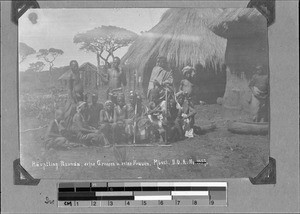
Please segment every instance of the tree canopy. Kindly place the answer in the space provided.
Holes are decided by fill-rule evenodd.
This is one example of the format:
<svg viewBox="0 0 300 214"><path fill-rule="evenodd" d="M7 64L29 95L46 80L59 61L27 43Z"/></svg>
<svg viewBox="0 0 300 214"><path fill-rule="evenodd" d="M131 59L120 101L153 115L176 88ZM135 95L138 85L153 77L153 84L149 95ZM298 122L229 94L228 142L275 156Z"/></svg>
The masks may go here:
<svg viewBox="0 0 300 214"><path fill-rule="evenodd" d="M114 57L114 52L120 48L125 47L132 43L137 37L137 34L133 32L126 29L114 26L101 26L88 31L84 33L79 33L74 36L73 43L81 45L79 49L88 52L92 52L97 54L98 66L101 58L107 64L110 57Z"/></svg>
<svg viewBox="0 0 300 214"><path fill-rule="evenodd" d="M41 61L37 61L39 62L31 63L29 64L29 68L25 71L28 72L38 72L42 71L45 65L45 63Z"/></svg>
<svg viewBox="0 0 300 214"><path fill-rule="evenodd" d="M28 56L32 54L35 54L36 52L33 48L27 45L26 43L20 42L19 45L19 51L20 59L20 63L22 63L27 57Z"/></svg>
<svg viewBox="0 0 300 214"><path fill-rule="evenodd" d="M60 49L51 48L49 49L40 49L38 53L37 52L37 57L39 58L43 58L46 62L51 63L55 62L54 61L58 56L63 54L64 52Z"/></svg>
<svg viewBox="0 0 300 214"><path fill-rule="evenodd" d="M42 59L49 64L49 70L50 80L53 81L52 78L52 69L54 65L54 62L56 58L64 53L63 50L54 48L49 48L51 49L40 49L38 53L37 54L38 59Z"/></svg>

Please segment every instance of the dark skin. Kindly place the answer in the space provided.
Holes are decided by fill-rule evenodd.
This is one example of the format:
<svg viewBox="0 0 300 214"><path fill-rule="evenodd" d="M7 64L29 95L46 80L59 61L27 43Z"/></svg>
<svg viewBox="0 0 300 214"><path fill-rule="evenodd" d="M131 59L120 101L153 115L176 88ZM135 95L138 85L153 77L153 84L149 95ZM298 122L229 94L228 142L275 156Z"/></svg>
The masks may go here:
<svg viewBox="0 0 300 214"><path fill-rule="evenodd" d="M183 91L190 95L193 93L194 84L192 82L193 77L195 76L195 71L193 70L189 70L191 71L186 72L184 76L184 79L181 81L179 89L181 91Z"/></svg>
<svg viewBox="0 0 300 214"><path fill-rule="evenodd" d="M119 69L120 61L121 60L117 57L116 56L113 60L112 66L109 70L108 68L108 76L106 77L103 76L102 79L104 82L108 83L108 85L110 89L115 89L123 87L121 86L125 87L127 83L126 81L126 77L124 72Z"/></svg>
<svg viewBox="0 0 300 214"><path fill-rule="evenodd" d="M70 77L68 86L69 88L69 92L75 101L79 101L76 99L83 96L83 86L80 77L78 62L73 60L73 61L70 62L70 66L72 73L71 77Z"/></svg>
<svg viewBox="0 0 300 214"><path fill-rule="evenodd" d="M112 114L113 116L112 107L109 105L105 105L103 110L100 111L100 123L106 123L104 122L113 123L114 119L113 121L113 117ZM108 113L109 117L108 119L106 113Z"/></svg>
<svg viewBox="0 0 300 214"><path fill-rule="evenodd" d="M127 119L127 110L125 104L125 98L123 97L118 97L117 102L118 106L115 107L114 112L114 121L115 123ZM119 111L117 107L119 106L121 110Z"/></svg>
<svg viewBox="0 0 300 214"><path fill-rule="evenodd" d="M88 126L85 122L86 121L83 121L81 116L79 115L83 115L82 114L86 109L86 105L84 105L79 112L75 114L74 118L74 122L76 122L78 126L79 130L79 131L91 133L95 133L98 131L96 130L92 127Z"/></svg>

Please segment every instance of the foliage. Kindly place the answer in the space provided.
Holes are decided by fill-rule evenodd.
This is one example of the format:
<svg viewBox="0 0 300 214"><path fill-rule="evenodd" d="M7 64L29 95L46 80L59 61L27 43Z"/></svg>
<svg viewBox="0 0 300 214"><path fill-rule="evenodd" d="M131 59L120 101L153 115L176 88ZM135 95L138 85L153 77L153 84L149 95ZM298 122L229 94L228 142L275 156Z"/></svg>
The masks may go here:
<svg viewBox="0 0 300 214"><path fill-rule="evenodd" d="M28 56L32 54L35 54L36 52L33 48L22 42L20 42L19 45L19 51L20 59L20 63L22 63L27 57Z"/></svg>
<svg viewBox="0 0 300 214"><path fill-rule="evenodd" d="M45 65L45 63L41 61L37 61L39 62L31 63L29 64L29 68L25 71L28 72L38 72L42 71Z"/></svg>
<svg viewBox="0 0 300 214"><path fill-rule="evenodd" d="M40 49L38 53L37 52L37 56L40 60L41 58L45 60L45 62L49 63L49 64L51 68L53 67L53 63L58 56L63 54L64 52L60 49L51 48L49 49Z"/></svg>
<svg viewBox="0 0 300 214"><path fill-rule="evenodd" d="M107 64L110 57L114 57L114 52L120 48L125 47L132 43L136 39L137 35L133 32L120 27L112 26L101 26L89 31L75 35L73 41L76 44L81 44L80 50L84 50L87 52L92 52L97 54L98 67L100 64L100 58ZM103 56L106 54L106 57Z"/></svg>
<svg viewBox="0 0 300 214"><path fill-rule="evenodd" d="M21 96L20 103L20 115L21 119L24 118L34 118L38 119L41 123L41 124L45 124L54 119L54 115L55 109L59 107L63 107L67 98L67 94L60 94L58 90L57 89L53 89L51 94L41 95L25 94Z"/></svg>
<svg viewBox="0 0 300 214"><path fill-rule="evenodd" d="M56 58L64 53L61 49L49 48L51 49L40 49L38 53L37 54L38 59L42 59L49 64L49 69L50 79L51 83L53 80L52 73L52 69L54 65L54 62Z"/></svg>

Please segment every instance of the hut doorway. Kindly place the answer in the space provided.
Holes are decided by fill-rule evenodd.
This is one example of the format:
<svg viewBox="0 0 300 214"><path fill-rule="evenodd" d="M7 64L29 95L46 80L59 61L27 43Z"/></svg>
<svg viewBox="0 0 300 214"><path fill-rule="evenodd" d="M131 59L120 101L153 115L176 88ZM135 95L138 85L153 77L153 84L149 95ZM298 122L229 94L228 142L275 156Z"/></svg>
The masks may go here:
<svg viewBox="0 0 300 214"><path fill-rule="evenodd" d="M226 84L226 67L225 65L220 68L217 69L210 66L205 67L204 69L200 64L195 66L196 72L195 83L195 89L197 96L197 101L203 101L207 103L208 104L213 104L217 103L218 96L219 97L223 97L225 92Z"/></svg>

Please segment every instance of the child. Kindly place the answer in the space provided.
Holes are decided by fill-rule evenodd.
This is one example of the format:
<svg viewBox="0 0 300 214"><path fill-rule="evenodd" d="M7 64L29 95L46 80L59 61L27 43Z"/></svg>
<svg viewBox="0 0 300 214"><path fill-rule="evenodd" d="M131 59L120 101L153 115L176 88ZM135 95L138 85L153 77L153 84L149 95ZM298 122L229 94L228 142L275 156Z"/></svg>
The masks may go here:
<svg viewBox="0 0 300 214"><path fill-rule="evenodd" d="M179 91L182 91L186 93L189 98L194 102L195 88L194 84L192 82L194 81L192 81L195 76L195 69L189 66L187 66L182 69L183 74L183 79L180 84L179 89Z"/></svg>
<svg viewBox="0 0 300 214"><path fill-rule="evenodd" d="M185 133L185 137L191 138L194 137L194 119L196 112L194 108L193 104L190 100L190 98L187 94L187 93L182 92L178 92L177 95L177 100L180 106L181 112L182 113L181 115L183 123L183 129Z"/></svg>
<svg viewBox="0 0 300 214"><path fill-rule="evenodd" d="M154 102L150 102L149 105L148 117L152 125L151 124L151 129L153 133L154 137L154 141L166 141L165 133L164 126L163 128L164 121L163 112L160 105L156 106Z"/></svg>

